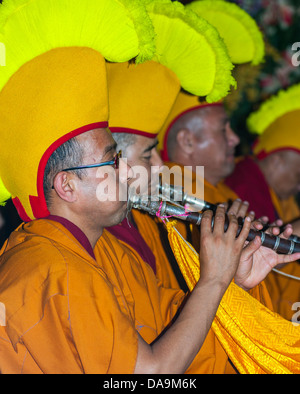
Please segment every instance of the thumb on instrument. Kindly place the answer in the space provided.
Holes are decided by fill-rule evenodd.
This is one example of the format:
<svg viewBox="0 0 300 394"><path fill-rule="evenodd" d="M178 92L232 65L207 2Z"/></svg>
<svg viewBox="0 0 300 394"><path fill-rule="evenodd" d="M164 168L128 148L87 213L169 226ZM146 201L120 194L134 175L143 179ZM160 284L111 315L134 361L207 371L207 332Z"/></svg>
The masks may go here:
<svg viewBox="0 0 300 394"><path fill-rule="evenodd" d="M259 249L262 244L261 242L261 238L258 236L257 236L250 242L249 242L247 246L243 249L241 258L242 260L246 260L252 257L253 254Z"/></svg>

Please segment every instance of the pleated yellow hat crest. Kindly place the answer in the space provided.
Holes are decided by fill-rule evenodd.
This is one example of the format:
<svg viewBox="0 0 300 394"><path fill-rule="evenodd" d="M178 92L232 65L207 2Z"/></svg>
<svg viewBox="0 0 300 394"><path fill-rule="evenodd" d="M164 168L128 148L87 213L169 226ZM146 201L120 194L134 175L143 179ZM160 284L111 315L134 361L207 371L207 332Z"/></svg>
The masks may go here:
<svg viewBox="0 0 300 394"><path fill-rule="evenodd" d="M230 90L231 86L235 86L236 82L232 75L232 71L234 67L229 57L226 46L215 28L203 18L197 16L194 12L190 11L179 2L172 2L168 0L145 0L147 4L147 10L154 26L156 37L156 50L153 59L174 72L180 81L182 88L190 93L206 98L207 102L215 102L225 97Z"/></svg>
<svg viewBox="0 0 300 394"><path fill-rule="evenodd" d="M263 103L257 111L251 114L247 120L248 127L251 133L259 134L253 148L253 152L259 160L274 152L281 150L293 150L300 153L300 129L299 125L300 109L300 84L293 86L286 90L281 91Z"/></svg>
<svg viewBox="0 0 300 394"><path fill-rule="evenodd" d="M110 112L109 124L111 132L123 132L143 135L155 138L163 125L173 105L181 87L195 94L206 96L210 100L217 98L224 97L235 82L231 74L233 66L222 41L214 27L191 12L186 10L182 4L168 0L145 0L148 13L154 26L156 50L152 60L139 65L130 63L118 64L107 63Z"/></svg>
<svg viewBox="0 0 300 394"><path fill-rule="evenodd" d="M255 20L245 11L237 5L223 0L198 0L189 3L186 7L205 19L214 26L215 26L226 45L230 58L234 64L242 64L250 62L253 66L261 63L264 57L265 51L263 36Z"/></svg>
<svg viewBox="0 0 300 394"><path fill-rule="evenodd" d="M227 47L228 53L233 64L251 63L252 65L256 65L262 62L264 57L264 44L262 35L254 19L238 6L235 4L220 0L202 0L192 2L186 5L186 9L190 10L206 20L217 29ZM159 143L158 148L164 161L168 161L167 142L170 130L173 124L182 116L189 111L193 111L211 104L216 105L221 105L221 102L224 97L219 97L218 100L209 101L206 97L204 101L200 94L195 95L191 95L181 90L171 111L167 119L158 136Z"/></svg>
<svg viewBox="0 0 300 394"><path fill-rule="evenodd" d="M0 42L4 43L6 51L6 67L0 67L0 197L2 202L11 195L21 217L25 221L49 215L44 196L43 185L44 170L50 156L62 143L79 134L95 128L104 128L108 126L108 103L107 80L105 59L122 63L136 57L138 63L152 58L155 46L153 26L143 3L135 0L91 0L87 1L67 0L6 0L0 7Z"/></svg>

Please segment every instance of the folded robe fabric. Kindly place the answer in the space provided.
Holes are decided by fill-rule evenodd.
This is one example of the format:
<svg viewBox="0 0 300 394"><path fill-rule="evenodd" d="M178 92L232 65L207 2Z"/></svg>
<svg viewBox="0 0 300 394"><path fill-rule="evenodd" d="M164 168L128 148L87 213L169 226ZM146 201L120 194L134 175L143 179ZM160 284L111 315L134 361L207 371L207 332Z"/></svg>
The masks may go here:
<svg viewBox="0 0 300 394"><path fill-rule="evenodd" d="M263 305L253 297L232 282L222 299L212 325L213 330L229 357L240 373L257 374L267 373L272 374L293 374L300 373L300 325L286 320ZM191 292L200 277L199 257L195 250L179 235L173 225L177 223L173 221L166 224L169 235L170 244Z"/></svg>

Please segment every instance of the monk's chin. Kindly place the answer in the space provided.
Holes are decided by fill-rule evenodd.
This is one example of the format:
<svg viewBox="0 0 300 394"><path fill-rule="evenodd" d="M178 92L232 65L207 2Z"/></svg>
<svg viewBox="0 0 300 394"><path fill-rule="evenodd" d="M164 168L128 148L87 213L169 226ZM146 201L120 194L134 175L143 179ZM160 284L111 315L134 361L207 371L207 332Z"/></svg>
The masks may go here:
<svg viewBox="0 0 300 394"><path fill-rule="evenodd" d="M127 215L128 211L127 208L127 204L124 204L124 206L122 210L120 209L117 214L113 216L111 222L107 225L104 227L111 227L116 225L120 223L124 220Z"/></svg>

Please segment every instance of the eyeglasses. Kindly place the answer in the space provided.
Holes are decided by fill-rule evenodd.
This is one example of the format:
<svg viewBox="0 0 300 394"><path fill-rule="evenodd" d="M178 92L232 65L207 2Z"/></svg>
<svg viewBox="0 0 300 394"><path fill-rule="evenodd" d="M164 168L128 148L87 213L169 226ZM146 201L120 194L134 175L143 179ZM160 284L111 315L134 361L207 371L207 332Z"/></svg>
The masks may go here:
<svg viewBox="0 0 300 394"><path fill-rule="evenodd" d="M115 156L113 160L108 161L96 164L86 165L68 168L61 170L60 172L76 170L91 168L107 166L108 165L113 165L115 169L118 169L119 167L119 162L121 157L122 159L122 152L120 149L119 151ZM54 189L54 186L52 186L52 189Z"/></svg>
<svg viewBox="0 0 300 394"><path fill-rule="evenodd" d="M121 157L122 159L122 151L120 150L115 156L113 160L108 161L96 164L86 165L68 168L61 170L61 172L68 171L84 169L91 168L100 167L109 165L113 165L115 169L118 169L119 167L119 161Z"/></svg>

